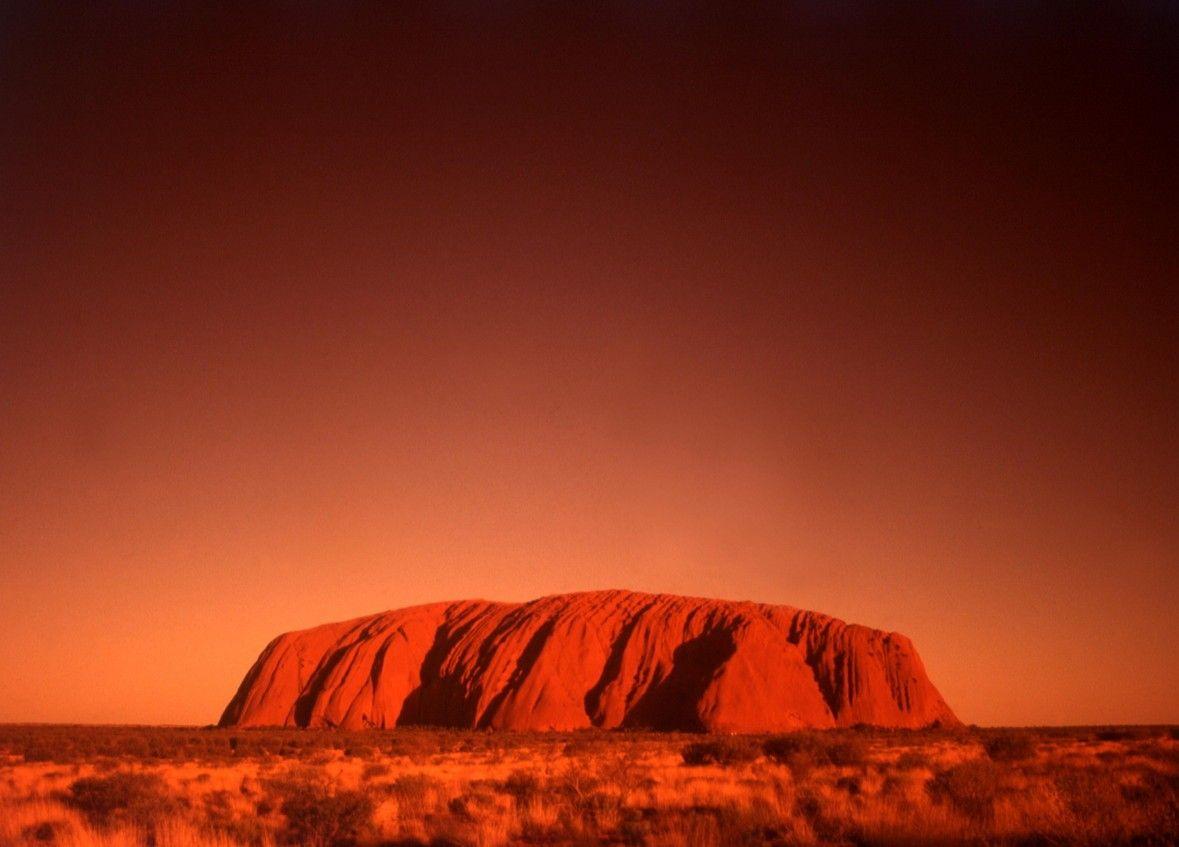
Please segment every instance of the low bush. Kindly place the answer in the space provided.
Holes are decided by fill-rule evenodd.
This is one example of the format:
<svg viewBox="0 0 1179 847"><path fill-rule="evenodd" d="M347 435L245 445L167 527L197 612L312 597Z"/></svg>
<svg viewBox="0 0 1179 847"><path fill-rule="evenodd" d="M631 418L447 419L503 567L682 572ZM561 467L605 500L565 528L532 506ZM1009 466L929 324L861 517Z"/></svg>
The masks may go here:
<svg viewBox="0 0 1179 847"><path fill-rule="evenodd" d="M742 738L725 738L687 744L680 752L685 765L698 765L717 764L725 766L732 766L751 762L757 759L761 752L757 745L750 740Z"/></svg>
<svg viewBox="0 0 1179 847"><path fill-rule="evenodd" d="M362 779L366 781L381 777L386 776L392 771L391 766L383 762L370 762L364 765L362 772Z"/></svg>
<svg viewBox="0 0 1179 847"><path fill-rule="evenodd" d="M990 759L974 759L962 763L937 773L927 786L928 793L935 801L950 804L979 822L987 821L993 816L994 802L1000 791L1000 770Z"/></svg>
<svg viewBox="0 0 1179 847"><path fill-rule="evenodd" d="M772 762L789 765L798 777L814 767L831 764L839 766L851 766L863 764L866 760L870 749L870 742L863 731L830 735L807 732L798 732L769 737L762 744L762 751Z"/></svg>
<svg viewBox="0 0 1179 847"><path fill-rule="evenodd" d="M21 832L21 837L24 841L34 843L53 843L59 841L59 836L68 831L68 826L64 821L50 820L24 827Z"/></svg>
<svg viewBox="0 0 1179 847"><path fill-rule="evenodd" d="M932 763L928 754L918 750L907 750L899 756L896 762L896 767L901 770L913 770L929 768Z"/></svg>
<svg viewBox="0 0 1179 847"><path fill-rule="evenodd" d="M789 764L792 759L803 753L812 755L822 746L813 734L800 732L783 735L773 736L763 741L762 750L767 758L774 762L782 764Z"/></svg>
<svg viewBox="0 0 1179 847"><path fill-rule="evenodd" d="M502 784L502 790L513 797L519 805L523 805L540 792L542 786L539 778L535 773L525 770L517 770L512 772Z"/></svg>
<svg viewBox="0 0 1179 847"><path fill-rule="evenodd" d="M330 789L320 783L308 783L286 795L279 809L288 821L288 834L292 843L314 847L333 847L352 844L371 830L375 803L365 791Z"/></svg>
<svg viewBox="0 0 1179 847"><path fill-rule="evenodd" d="M1037 747L1036 739L1028 733L1006 732L986 737L981 741L987 754L993 761L1002 762L1024 761L1032 758L1036 755Z"/></svg>
<svg viewBox="0 0 1179 847"><path fill-rule="evenodd" d="M818 737L812 733L797 732L790 734L770 737L763 742L762 749L768 759L778 764L783 764L788 766L795 781L800 782L806 778L813 769L829 763L824 745Z"/></svg>
<svg viewBox="0 0 1179 847"><path fill-rule="evenodd" d="M96 776L79 779L72 783L62 800L79 811L92 823L99 826L107 826L117 823L125 823L150 828L161 816L174 810L177 804L169 794L162 778L156 774L119 771L106 776Z"/></svg>
<svg viewBox="0 0 1179 847"><path fill-rule="evenodd" d="M1054 774L1052 780L1058 794L1072 812L1083 819L1094 821L1116 810L1124 798L1123 787L1113 772L1102 768L1067 768Z"/></svg>
<svg viewBox="0 0 1179 847"><path fill-rule="evenodd" d="M429 813L432 807L437 783L428 776L420 774L405 774L388 783L381 784L380 789L397 800L398 814L403 817L423 817Z"/></svg>
<svg viewBox="0 0 1179 847"><path fill-rule="evenodd" d="M1132 741L1150 737L1151 734L1149 728L1139 727L1108 727L1096 731L1095 736L1097 740L1109 742L1116 741Z"/></svg>
<svg viewBox="0 0 1179 847"><path fill-rule="evenodd" d="M853 796L857 796L862 793L862 780L858 777L840 777L836 783L836 788L844 791Z"/></svg>
<svg viewBox="0 0 1179 847"><path fill-rule="evenodd" d="M833 764L839 766L853 766L862 764L866 761L870 746L868 739L860 734L848 736L835 740L826 747L826 757Z"/></svg>

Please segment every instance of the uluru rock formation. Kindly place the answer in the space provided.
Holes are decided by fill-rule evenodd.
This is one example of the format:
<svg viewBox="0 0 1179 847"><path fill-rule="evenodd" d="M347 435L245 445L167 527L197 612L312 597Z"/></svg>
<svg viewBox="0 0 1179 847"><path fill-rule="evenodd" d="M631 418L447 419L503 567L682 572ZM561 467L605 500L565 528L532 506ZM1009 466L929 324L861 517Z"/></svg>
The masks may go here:
<svg viewBox="0 0 1179 847"><path fill-rule="evenodd" d="M223 726L380 727L419 725L526 730L635 727L663 730L770 731L869 724L890 727L918 727L959 722L932 684L908 638L785 606L616 591L553 595L521 604L474 600L417 606L280 635L263 650L220 719Z"/></svg>

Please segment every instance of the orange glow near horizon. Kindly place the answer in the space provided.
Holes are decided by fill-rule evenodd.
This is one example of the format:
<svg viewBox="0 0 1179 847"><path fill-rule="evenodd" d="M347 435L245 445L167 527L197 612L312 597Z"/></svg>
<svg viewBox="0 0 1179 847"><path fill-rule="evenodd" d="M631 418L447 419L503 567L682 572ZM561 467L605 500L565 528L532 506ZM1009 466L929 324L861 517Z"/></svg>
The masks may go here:
<svg viewBox="0 0 1179 847"><path fill-rule="evenodd" d="M1179 723L1176 357L1173 225L1164 222L1175 139L1154 73L1168 53L1128 26L1117 39L1050 47L1056 22L1037 19L1006 29L936 18L901 40L879 39L864 21L663 20L628 15L566 23L545 15L381 22L331 16L207 22L129 11L65 20L14 12L5 28L0 273L0 721L212 723L265 643L278 632L426 601L480 597L509 600L606 587L786 603L910 635L940 691L964 721L988 724ZM836 24L856 35L829 43Z"/></svg>

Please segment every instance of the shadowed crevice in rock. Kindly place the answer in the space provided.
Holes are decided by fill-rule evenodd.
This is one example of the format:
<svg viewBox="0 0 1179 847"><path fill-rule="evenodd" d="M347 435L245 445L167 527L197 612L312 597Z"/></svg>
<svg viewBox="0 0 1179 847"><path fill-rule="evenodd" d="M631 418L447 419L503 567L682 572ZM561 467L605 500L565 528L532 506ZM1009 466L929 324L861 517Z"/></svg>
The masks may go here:
<svg viewBox="0 0 1179 847"><path fill-rule="evenodd" d="M509 680L492 698L477 720L477 726L481 728L489 727L498 714L500 707L509 696L520 687L523 681L533 669L547 640L553 633L556 621L551 619L541 625L529 640L516 663L516 666Z"/></svg>
<svg viewBox="0 0 1179 847"><path fill-rule="evenodd" d="M473 622L458 626L453 632L448 626L441 626L436 630L434 641L423 661L420 674L421 684L406 695L402 708L395 721L395 725L429 725L453 727L469 726L474 718L475 705L461 681L452 675L442 673L442 667L455 642L472 626Z"/></svg>
<svg viewBox="0 0 1179 847"><path fill-rule="evenodd" d="M645 613L655 605L657 601L652 601L643 606L626 622L613 641L611 650L598 681L585 696L584 703L586 713L594 726L601 726L603 722L602 696L606 688L617 681L622 669L622 660L633 633L640 623Z"/></svg>
<svg viewBox="0 0 1179 847"><path fill-rule="evenodd" d="M670 674L647 690L627 714L622 726L628 727L693 732L706 730L698 709L702 696L723 664L735 652L735 645L730 633L722 630L714 630L682 644L675 649Z"/></svg>
<svg viewBox="0 0 1179 847"><path fill-rule="evenodd" d="M307 726L315 706L324 690L323 682L329 678L336 666L348 657L348 648L344 647L337 650L330 655L326 662L321 662L312 676L304 692L296 701L294 710L296 723L301 726Z"/></svg>

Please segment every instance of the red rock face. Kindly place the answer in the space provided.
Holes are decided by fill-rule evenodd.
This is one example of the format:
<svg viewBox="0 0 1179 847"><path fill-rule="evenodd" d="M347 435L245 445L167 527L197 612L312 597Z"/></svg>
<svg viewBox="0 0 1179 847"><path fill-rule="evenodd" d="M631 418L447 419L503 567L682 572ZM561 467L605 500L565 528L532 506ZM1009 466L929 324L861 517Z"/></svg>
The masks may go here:
<svg viewBox="0 0 1179 847"><path fill-rule="evenodd" d="M613 591L550 596L522 604L467 601L419 606L282 635L267 645L221 717L222 726L385 727L413 724L522 730L635 727L662 730L771 731L870 724L897 728L959 723L928 678L907 637L849 624L824 615L781 606Z"/></svg>

